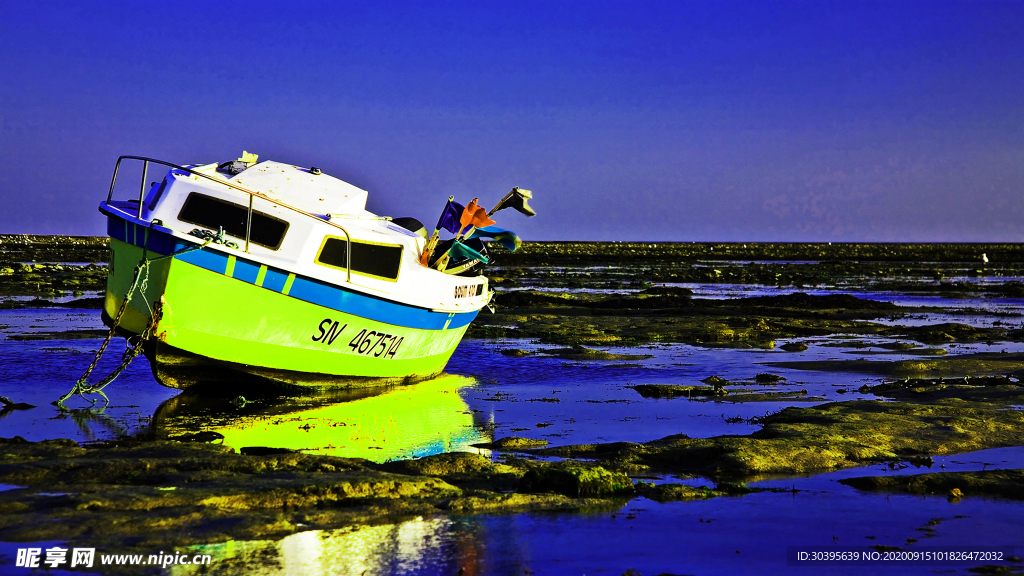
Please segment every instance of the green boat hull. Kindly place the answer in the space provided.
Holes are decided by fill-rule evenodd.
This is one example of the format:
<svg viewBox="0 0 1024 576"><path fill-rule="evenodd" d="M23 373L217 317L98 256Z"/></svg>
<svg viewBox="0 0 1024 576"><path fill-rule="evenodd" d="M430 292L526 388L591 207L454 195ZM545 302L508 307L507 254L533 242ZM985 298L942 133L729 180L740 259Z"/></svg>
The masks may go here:
<svg viewBox="0 0 1024 576"><path fill-rule="evenodd" d="M180 388L227 379L249 378L307 387L354 387L423 380L441 373L468 327L468 321L452 322L453 314L438 328L406 326L310 302L288 292L295 281L294 275L274 286L263 285L267 276L266 265L248 278L240 278L243 267L233 256L223 256L223 270L217 271L220 253L207 253L199 266L178 255L153 260L117 324L120 330L138 335L145 329L158 302L163 313L145 350L157 379L166 386ZM112 237L110 266L104 306L106 320L115 318L132 284L134 269L144 257L151 259L160 256L142 248L130 237L123 241ZM385 305L390 318L403 318L402 304L387 302L370 302L379 309ZM427 312L410 307L409 317Z"/></svg>

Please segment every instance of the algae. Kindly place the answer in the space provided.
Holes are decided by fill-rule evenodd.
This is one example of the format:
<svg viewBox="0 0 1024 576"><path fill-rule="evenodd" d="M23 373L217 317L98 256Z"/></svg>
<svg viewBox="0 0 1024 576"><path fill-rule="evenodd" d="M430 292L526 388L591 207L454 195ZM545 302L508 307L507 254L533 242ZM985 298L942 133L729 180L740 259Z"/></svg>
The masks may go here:
<svg viewBox="0 0 1024 576"><path fill-rule="evenodd" d="M714 397L727 395L729 392L720 386L697 386L645 384L630 387L646 398L669 398L684 397L688 398L705 397Z"/></svg>
<svg viewBox="0 0 1024 576"><path fill-rule="evenodd" d="M714 477L739 477L757 474L795 474L860 466L873 462L888 461L906 456L954 454L989 448L1021 445L1024 434L1024 416L1021 412L968 406L963 403L943 405L896 404L877 401L850 401L824 404L805 408L790 407L759 419L762 429L748 436L721 436L699 439L676 435L638 445L622 443L611 445L575 445L533 450L534 454L567 458L593 458L609 469L634 473L651 471L680 472L697 472Z"/></svg>
<svg viewBox="0 0 1024 576"><path fill-rule="evenodd" d="M504 437L489 443L485 443L475 444L474 447L502 450L521 450L547 446L549 441L541 439L531 439L520 437Z"/></svg>
<svg viewBox="0 0 1024 576"><path fill-rule="evenodd" d="M864 476L838 480L842 484L867 491L928 495L944 495L955 500L965 497L982 496L1024 500L1024 470L1017 469L962 472L939 472L914 475L888 476Z"/></svg>
<svg viewBox="0 0 1024 576"><path fill-rule="evenodd" d="M538 351L539 353L561 359L572 360L638 360L651 358L654 356L647 354L617 354L596 350L586 348L580 345L576 345L570 348L550 349L543 349Z"/></svg>
<svg viewBox="0 0 1024 576"><path fill-rule="evenodd" d="M826 398L815 396L808 396L808 390L793 390L774 392L759 392L749 389L727 389L718 384L710 386L668 385L664 384L643 384L629 387L635 390L644 398L657 398L661 399L684 398L701 401L709 401L737 403L787 400L792 401L815 402L823 402ZM713 376L704 381L728 381Z"/></svg>
<svg viewBox="0 0 1024 576"><path fill-rule="evenodd" d="M1001 375L992 376L921 378L907 378L885 382L872 386L864 385L858 390L862 393L870 393L879 396L913 402L931 402L968 401L979 403L1000 405L1013 404L1024 400L1024 384L1017 379Z"/></svg>
<svg viewBox="0 0 1024 576"><path fill-rule="evenodd" d="M766 492L781 492L792 493L797 492L792 489L751 487L743 483L729 482L720 482L713 488L702 486L697 487L676 483L655 484L644 482L638 482L635 487L638 494L649 499L662 503L693 500L704 500L717 497L728 496L740 496L753 493Z"/></svg>
<svg viewBox="0 0 1024 576"><path fill-rule="evenodd" d="M520 481L519 490L526 493L552 492L575 498L630 494L634 493L634 487L628 476L599 467L567 466L563 467L555 467L535 468L527 471Z"/></svg>
<svg viewBox="0 0 1024 576"><path fill-rule="evenodd" d="M781 362L771 362L766 365L777 367L804 370L859 373L892 376L905 376L909 377L924 376L976 376L997 374L1006 375L1024 375L1024 353L974 353L941 358L892 361L842 360L828 360Z"/></svg>
<svg viewBox="0 0 1024 576"><path fill-rule="evenodd" d="M826 398L819 396L808 396L808 390L788 390L790 391L768 392L736 393L737 391L733 391L727 396L716 399L716 401L734 403L761 402L776 402L780 401L801 402L825 402Z"/></svg>
<svg viewBox="0 0 1024 576"><path fill-rule="evenodd" d="M517 461L519 466L495 463L476 453L441 454L416 460L378 464L359 459L289 453L242 455L225 446L199 442L127 441L85 448L69 440L29 442L17 437L0 440L0 482L24 487L0 492L0 538L9 541L87 541L98 546L159 546L172 542L176 546L240 539L279 538L298 531L394 521L400 518L439 514L558 509L583 509L613 505L609 498L632 490L628 476L591 467L565 468L579 480L573 495L511 493L531 471L547 469L551 463ZM535 490L540 485L527 483L526 488Z"/></svg>
<svg viewBox="0 0 1024 576"><path fill-rule="evenodd" d="M496 296L497 312L483 324L472 324L467 332L469 338L515 337L536 339L542 342L574 346L609 344L627 345L654 342L675 342L715 347L774 348L777 339L846 334L911 338L922 343L968 342L1024 338L1024 331L1009 330L1003 327L975 328L960 324L944 323L927 326L902 326L877 323L870 320L929 309L901 307L897 311L892 304L844 295L817 296L800 293L781 296L724 299L689 298L672 302L640 293L611 296L589 293L566 293L555 295L548 292L518 290ZM804 351L807 343L794 342L784 345L787 351Z"/></svg>
<svg viewBox="0 0 1024 576"><path fill-rule="evenodd" d="M0 536L10 541L82 540L132 545L207 543L235 538L276 538L301 530L383 522L418 515L611 507L631 490L627 473L698 471L722 480L758 474L795 474L897 460L927 461L930 456L1022 444L1021 413L998 408L1022 402L1018 382L1004 376L1024 373L1024 354L977 355L884 362L778 363L783 367L907 376L971 376L954 382L928 378L887 383L866 390L901 402L857 401L786 410L750 421L764 426L756 434L695 439L677 435L642 444L623 442L543 448L547 441L510 437L480 447L522 455L495 463L480 454L456 453L383 464L290 452L271 454L249 446L244 456L199 438L177 438L189 443L131 443L85 448L67 440L33 443L0 440L0 481L27 487L0 493ZM943 348L922 348L921 344L1024 339L1024 331L1007 323L986 329L951 323L917 326L891 325L906 314L941 311L935 308L905 307L844 295L814 296L800 292L779 296L724 299L698 298L677 283L697 282L786 286L871 286L927 294L1020 297L1024 285L941 281L954 276L1020 276L1024 271L1022 245L689 244L677 243L527 243L515 254L493 247L505 267L491 275L491 285L498 286L497 313L471 325L466 337L524 337L561 346L537 353L511 348L500 353L515 357L537 354L572 360L644 359L649 355L612 354L585 346L678 342L702 346L773 349L777 340L843 335L842 345L918 355L942 354ZM66 291L101 289L107 269L94 265L22 265L72 247L76 262L106 261L105 239L84 242L0 236L7 260L0 267L7 293L50 296ZM747 494L742 485L721 482L714 488L639 484L636 491L658 501ZM816 400L797 390L760 393L734 389L714 401ZM982 495L958 478L947 491L938 479L929 479L938 494ZM53 300L37 300L0 303L4 307L54 306ZM858 336L881 336L900 340L888 345L851 340ZM693 389L725 392L733 383L723 379ZM1000 264L975 272L981 250ZM785 378L767 373L755 375L756 384L776 384ZM657 394L677 393L686 386L661 385ZM568 458L564 463L528 459L534 455ZM70 305L99 307L101 299L92 298ZM540 287L570 289L568 293L521 289ZM975 380L981 374L1000 374L996 381ZM584 265L609 267L583 271Z"/></svg>

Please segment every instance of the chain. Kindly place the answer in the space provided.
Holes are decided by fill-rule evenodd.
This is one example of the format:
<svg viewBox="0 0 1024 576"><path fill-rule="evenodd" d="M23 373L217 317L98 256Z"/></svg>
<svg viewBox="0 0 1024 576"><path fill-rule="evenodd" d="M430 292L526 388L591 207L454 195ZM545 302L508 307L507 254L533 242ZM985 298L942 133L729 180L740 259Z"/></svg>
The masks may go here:
<svg viewBox="0 0 1024 576"><path fill-rule="evenodd" d="M125 370L132 360L142 352L144 344L155 332L157 325L162 317L163 299L156 301L151 307L145 299L145 293L148 286L149 268L153 262L201 249L210 244L213 240L208 238L205 243L170 254L147 260L144 251L142 261L136 266L132 283L112 323L109 331L91 363L69 392L51 404L63 408L63 402L72 396L78 394L95 405L96 400L85 398L85 394L98 394L103 397L105 403L109 403L109 398L101 391L113 381ZM137 335L126 338L126 349L122 354L121 363L109 374L97 383L89 384L88 380L115 334L122 318L135 292L141 285L144 302L151 313L149 321L143 331Z"/></svg>
<svg viewBox="0 0 1024 576"><path fill-rule="evenodd" d="M135 269L132 283L116 315L113 320L109 331L92 361L70 391L53 403L59 406L72 395L77 394L84 396L86 394L98 393L109 403L108 398L103 394L102 389L111 382L122 372L141 349L144 338L140 337L135 346L129 346L123 354L121 365L96 384L89 384L87 380L97 365L116 332L118 326L145 272L148 281L149 266L152 260L144 260ZM154 318L158 315L154 312L143 334L150 333L155 326ZM89 400L94 404L96 400Z"/></svg>
<svg viewBox="0 0 1024 576"><path fill-rule="evenodd" d="M224 230L222 226L216 234L208 230L197 228L195 228L189 232L190 235L235 249L239 248L239 244L224 239Z"/></svg>

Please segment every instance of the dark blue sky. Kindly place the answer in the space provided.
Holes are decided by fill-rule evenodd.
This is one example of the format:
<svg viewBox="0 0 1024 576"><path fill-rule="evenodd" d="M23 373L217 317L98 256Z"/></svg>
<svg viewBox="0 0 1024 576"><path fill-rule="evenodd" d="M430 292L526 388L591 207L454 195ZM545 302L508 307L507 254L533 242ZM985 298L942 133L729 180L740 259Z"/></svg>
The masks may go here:
<svg viewBox="0 0 1024 576"><path fill-rule="evenodd" d="M114 162L121 153L150 156L180 163L225 161L248 149L267 159L314 166L370 191L369 208L386 216L413 216L432 224L449 194L489 206L514 185L534 190L538 216L529 220L508 210L497 220L528 240L783 241L1024 241L1024 1L904 2L641 2L252 2L0 2L0 233L103 234L104 225L95 205L105 196Z"/></svg>

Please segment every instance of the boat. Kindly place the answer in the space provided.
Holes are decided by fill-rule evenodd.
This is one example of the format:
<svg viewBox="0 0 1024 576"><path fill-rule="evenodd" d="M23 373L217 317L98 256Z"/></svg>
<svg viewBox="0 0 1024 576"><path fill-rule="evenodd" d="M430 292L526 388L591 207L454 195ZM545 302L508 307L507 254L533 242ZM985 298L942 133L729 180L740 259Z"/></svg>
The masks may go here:
<svg viewBox="0 0 1024 576"><path fill-rule="evenodd" d="M121 156L117 161L106 201L100 203L110 241L110 260L103 309L104 323L129 339L129 349L145 354L159 384L178 389L213 382L265 382L304 387L356 387L419 381L440 375L473 319L494 296L479 268L484 253L461 247L462 261L452 262L436 253L437 229L432 239L416 219L381 217L366 210L367 192L319 170L266 160L246 152L236 161L198 165L180 165L142 156ZM141 162L143 176L136 198L113 200L118 173L125 161ZM146 186L147 174L153 164L169 169L162 180ZM82 385L95 363L81 380L79 392L97 390Z"/></svg>

